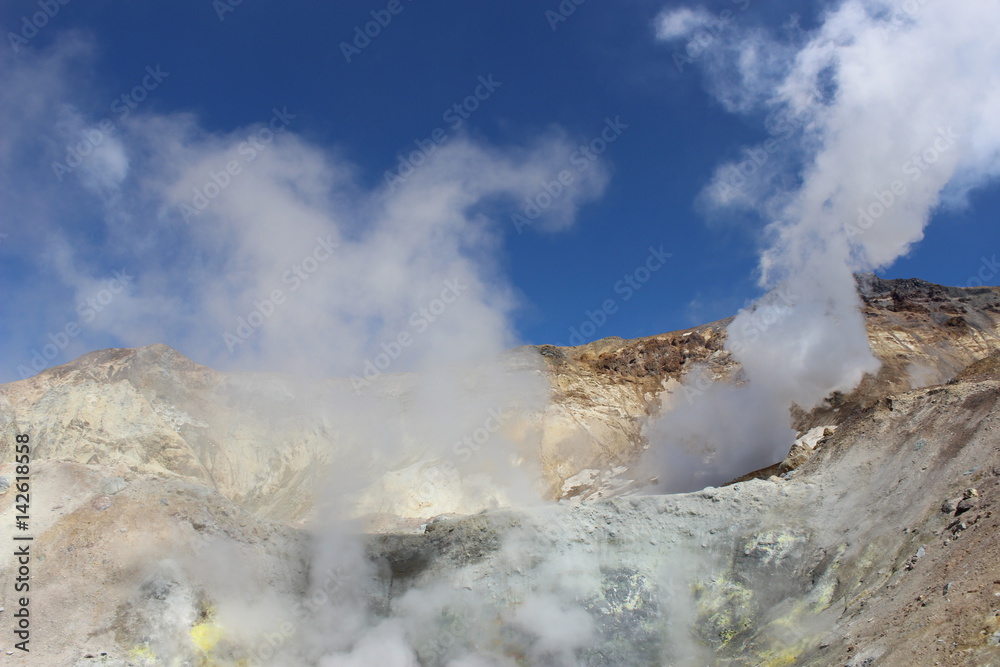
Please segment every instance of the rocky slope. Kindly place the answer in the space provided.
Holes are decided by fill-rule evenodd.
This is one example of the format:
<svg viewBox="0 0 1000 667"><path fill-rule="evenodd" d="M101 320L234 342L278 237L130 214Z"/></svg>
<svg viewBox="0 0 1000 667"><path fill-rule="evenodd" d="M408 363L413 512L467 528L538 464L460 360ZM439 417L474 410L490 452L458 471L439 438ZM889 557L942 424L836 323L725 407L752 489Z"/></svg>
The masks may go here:
<svg viewBox="0 0 1000 667"><path fill-rule="evenodd" d="M886 395L946 382L972 363L997 351L1000 331L1000 301L996 287L962 288L941 286L915 279L884 280L871 276L862 276L858 280L870 345L883 365L876 377L867 377L851 394L832 396L827 407L797 417L796 427L801 431L820 424L834 423L855 409L869 407Z"/></svg>
<svg viewBox="0 0 1000 667"><path fill-rule="evenodd" d="M997 376L898 395L852 417L790 480L771 478L674 496L635 496L596 503L468 518L439 525L423 536L383 536L373 550L392 564L391 600L405 599L406 591L448 581L468 594L456 598L495 606L489 617L504 617L542 592L564 602L577 601L593 618L593 646L580 650L580 665L722 664L730 665L1000 665L1000 543L996 505L1000 487ZM477 645L504 645L503 629L485 623L462 636L474 637ZM541 639L527 636L519 648L534 657L530 664L559 664L540 650ZM475 618L456 601L439 615ZM457 658L463 647L428 649ZM965 495L973 499L964 513L956 509Z"/></svg>
<svg viewBox="0 0 1000 667"><path fill-rule="evenodd" d="M315 489L332 460L364 446L371 434L349 427L351 414L366 409L365 398L356 396L345 380L313 381L260 374L225 374L197 364L164 345L137 349L98 351L29 379L0 387L0 411L6 422L36 434L40 458L67 458L82 463L123 463L138 472L170 473L202 481L241 505L272 519L303 519L315 505ZM663 391L674 391L695 362L719 379L737 379L737 370L724 345L726 320L693 329L633 340L607 338L577 348L537 347L514 351L504 365L510 375L543 376L551 401L509 409L499 429L510 439L529 443L522 456L541 471L547 497L593 499L642 488L649 480L634 468L644 447L642 421L657 408ZM948 380L969 364L1000 348L1000 291L994 288L965 289L941 287L917 280L891 281L868 278L860 283L870 341L883 366L877 377L869 377L849 396L832 396L829 404L807 414L795 414L795 425L803 435L812 427L835 425L852 412L872 405L885 395ZM398 453L393 475L384 475L357 509L358 515L388 513L419 519L450 512L465 512L504 502L503 497L477 502L456 489L455 455L429 445ZM388 377L367 400L395 401L391 411L404 414L415 390L411 377ZM386 505L382 498L430 486L438 489L426 497ZM10 438L0 443L0 461L9 459Z"/></svg>
<svg viewBox="0 0 1000 667"><path fill-rule="evenodd" d="M571 415L583 437L551 454L565 469L553 471L553 496L595 498L614 494L616 489L641 487L647 480L624 471L614 474L614 468L628 468L636 462L644 445L641 428L644 419L658 407L663 392L681 392L680 382L693 367L706 368L713 380L739 381L738 369L725 346L727 319L692 329L639 339L606 338L577 348L539 347L548 362L555 403ZM887 395L948 381L970 364L1000 349L1000 287L964 288L940 286L917 279L885 280L869 275L857 277L870 346L883 365L876 376L867 376L851 394L832 394L827 403L807 413L793 408L793 424L801 436L813 429L835 426L855 412L870 407ZM793 458L760 473L765 477L791 469L799 459ZM572 479L580 484L565 484L574 467L589 470L589 474Z"/></svg>
<svg viewBox="0 0 1000 667"><path fill-rule="evenodd" d="M792 411L802 437L784 462L724 488L670 496L643 496L641 422L697 363L717 378L739 382L739 371L724 348L726 321L638 340L606 339L576 348L544 346L513 351L499 366L522 399L541 385L550 400L504 403L495 429L476 414L463 429L488 440L472 442L472 470L447 438L443 448L421 436L369 457L373 436L395 440L419 431L418 378L396 375L360 396L345 381L218 373L165 346L95 352L33 378L0 387L0 475L12 480L14 435L30 432L34 449L32 511L33 660L13 654L10 634L0 636L0 647L13 664L388 664L464 665L839 664L1000 664L1000 552L993 506L1000 481L996 426L1000 337L1000 288L963 289L869 277L858 280L872 348L884 364L879 374L810 413ZM481 509L516 504L511 491L490 485L511 472L538 471L548 497L562 502L533 509ZM0 555L0 619L14 607L11 554ZM356 420L375 403L399 416L374 431ZM370 538L362 545L359 526L330 528L330 514L364 516ZM514 468L487 455L501 441L517 444ZM13 526L15 498L0 491L0 526ZM474 395L488 394L489 372L468 385ZM330 495L331 484L355 502L338 506ZM331 645L329 626L355 628ZM364 635L352 658L331 658ZM470 654L492 656L493 663L474 662ZM481 407L501 404L485 395Z"/></svg>

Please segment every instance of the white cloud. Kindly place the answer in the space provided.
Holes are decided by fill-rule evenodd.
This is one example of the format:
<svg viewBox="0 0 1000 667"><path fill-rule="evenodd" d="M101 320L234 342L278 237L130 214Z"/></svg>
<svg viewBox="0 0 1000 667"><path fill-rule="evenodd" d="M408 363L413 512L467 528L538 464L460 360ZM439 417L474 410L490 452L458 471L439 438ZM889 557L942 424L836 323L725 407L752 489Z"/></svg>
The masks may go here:
<svg viewBox="0 0 1000 667"><path fill-rule="evenodd" d="M150 114L141 107L103 132L100 125L108 109L89 109L67 62L85 71L92 48L76 37L37 55L27 66L12 61L4 76L4 180L13 212L32 216L20 239L43 251L55 243L73 268L71 282L54 273L20 289L48 309L50 322L72 317L74 302L52 298L58 289L104 279L111 267L128 266L137 276L128 296L115 304L114 315L100 318L79 337L98 346L169 342L202 362L224 368L291 371L322 375L350 375L404 333L414 340L391 370L405 370L488 357L516 343L508 317L517 304L500 267L503 228L526 200L569 165L575 144L557 131L515 147L494 147L458 134L436 151L402 185L360 188L355 167L335 150L300 139L293 117L271 130L270 119L226 133L207 133L192 114ZM578 207L601 194L608 174L597 162L578 176L538 219L538 229L558 230L572 225ZM436 300L450 280L467 287L446 312L429 318L412 315ZM271 313L248 337L228 346L223 338L262 307ZM319 238L339 245L323 262L311 258ZM78 163L66 157L78 145L86 152ZM285 298L273 309L266 303L277 289ZM71 166L68 171L52 172L54 162Z"/></svg>
<svg viewBox="0 0 1000 667"><path fill-rule="evenodd" d="M660 40L667 41L686 39L699 29L705 26L711 21L712 17L705 8L700 6L694 9L687 7L682 7L665 10L659 14L655 20L656 37Z"/></svg>

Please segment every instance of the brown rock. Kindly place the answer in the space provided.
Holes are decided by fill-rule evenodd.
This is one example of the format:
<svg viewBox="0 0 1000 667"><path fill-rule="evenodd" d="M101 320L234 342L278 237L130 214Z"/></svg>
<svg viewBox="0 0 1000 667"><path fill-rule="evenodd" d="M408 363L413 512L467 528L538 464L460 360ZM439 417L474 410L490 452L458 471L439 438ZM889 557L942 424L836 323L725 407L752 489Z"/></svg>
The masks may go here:
<svg viewBox="0 0 1000 667"><path fill-rule="evenodd" d="M972 497L970 498L964 499L957 504L957 508L955 514L957 516L974 509L978 507L980 503L980 499L977 497Z"/></svg>
<svg viewBox="0 0 1000 667"><path fill-rule="evenodd" d="M94 498L91 504L92 508L98 511L102 511L107 509L112 505L112 500L110 496L105 494L103 494Z"/></svg>

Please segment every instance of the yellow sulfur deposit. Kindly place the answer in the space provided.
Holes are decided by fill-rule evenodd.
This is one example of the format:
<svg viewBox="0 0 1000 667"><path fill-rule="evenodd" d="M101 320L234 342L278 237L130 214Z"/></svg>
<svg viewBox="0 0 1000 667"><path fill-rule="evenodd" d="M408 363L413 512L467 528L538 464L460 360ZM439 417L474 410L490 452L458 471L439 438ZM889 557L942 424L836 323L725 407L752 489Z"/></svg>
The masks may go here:
<svg viewBox="0 0 1000 667"><path fill-rule="evenodd" d="M192 627L189 633L193 643L202 653L207 654L218 644L222 637L223 632L221 627L211 617Z"/></svg>

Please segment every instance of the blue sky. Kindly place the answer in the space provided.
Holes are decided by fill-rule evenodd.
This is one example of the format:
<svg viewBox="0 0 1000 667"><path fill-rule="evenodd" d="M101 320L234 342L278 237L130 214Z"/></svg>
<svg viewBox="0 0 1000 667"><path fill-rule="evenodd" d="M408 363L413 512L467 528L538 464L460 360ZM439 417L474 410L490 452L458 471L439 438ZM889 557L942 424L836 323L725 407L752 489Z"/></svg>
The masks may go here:
<svg viewBox="0 0 1000 667"><path fill-rule="evenodd" d="M539 166L535 184L518 182L518 193L535 197L566 168L577 191L565 211L518 230L511 216L523 212L523 198L488 193L472 205L483 218L476 234L449 247L450 258L480 263L476 273L486 287L478 299L500 313L509 334L496 343L564 343L610 298L616 306L586 340L612 335L636 338L730 316L761 293L756 273L765 221L758 210L719 210L705 204L703 193L718 167L768 136L760 108L734 114L713 90L712 66L743 36L759 31L800 43L818 25L827 2L711 2L700 5L709 16L732 13L732 23L715 35L705 51L678 69L676 56L684 41L657 39L657 17L678 7L661 1L585 2L554 24L559 2L467 3L400 0L393 15L388 2L278 3L244 2L222 13L212 2L68 2L35 33L24 32L25 18L39 13L40 3L15 0L0 9L6 52L0 62L8 78L24 75L19 88L2 99L4 116L19 135L6 142L0 278L8 310L0 327L0 380L9 380L73 319L82 327L45 365L61 364L87 349L164 342L210 365L256 368L282 366L280 355L262 354L238 364L216 330L199 337L156 316L176 307L185 318L205 319L183 305L205 285L176 282L220 261L215 253L236 237L187 238L175 215L140 195L172 168L159 123L169 122L191 151L230 148L271 121L274 109L288 110L277 131L289 170L311 165L292 154L291 140L348 173L324 206L337 208L342 232L362 234L370 204L362 194L386 188L385 174L441 129L447 146L463 141L513 157L551 139L570 151ZM879 273L890 278L915 276L946 284L966 284L1000 245L995 217L1000 191L992 184L973 191L966 207L936 210L924 241ZM113 101L142 83L150 67L166 73L116 126L129 167L111 186L85 184L82 168L57 179L50 166L83 131L121 113ZM137 277L108 308L134 311L81 322L80 301L108 287L113 271L124 267ZM343 344L344 355L371 354L400 329L383 310L359 316L371 340ZM609 124L619 129L585 174L574 172L573 151L595 140ZM347 63L342 46L374 16L392 17ZM618 282L645 266L653 247L672 255L635 291ZM215 280L240 282L242 266L235 250ZM481 97L458 126L449 110L478 91ZM349 285L330 278L324 290L347 290L365 278L355 275ZM262 291L239 292L244 313ZM322 196L296 182L291 188L308 199ZM40 113L28 112L30 91L38 91ZM13 51L9 33L32 34ZM279 325L269 320L247 347ZM290 225L283 211L267 226ZM416 309L429 291L408 295ZM275 350L295 338L277 337ZM160 144L143 143L154 131ZM389 310L411 311L404 302ZM352 318L340 304L342 322Z"/></svg>

